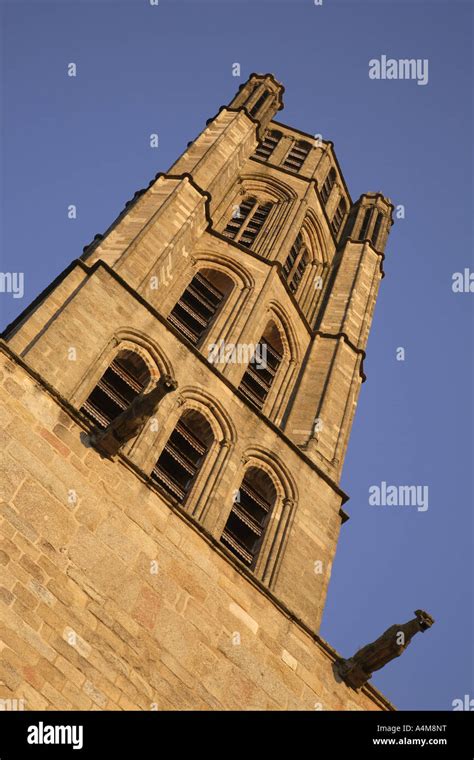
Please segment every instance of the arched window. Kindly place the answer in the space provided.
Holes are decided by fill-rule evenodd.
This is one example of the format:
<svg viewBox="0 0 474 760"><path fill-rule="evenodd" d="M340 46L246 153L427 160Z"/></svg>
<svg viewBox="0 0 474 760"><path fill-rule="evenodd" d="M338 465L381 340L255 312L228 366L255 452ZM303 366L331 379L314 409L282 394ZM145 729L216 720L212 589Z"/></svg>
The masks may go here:
<svg viewBox="0 0 474 760"><path fill-rule="evenodd" d="M339 231L346 211L347 205L345 199L341 198L332 220L331 225L334 235L337 235Z"/></svg>
<svg viewBox="0 0 474 760"><path fill-rule="evenodd" d="M284 351L279 331L272 320L267 326L256 348L253 358L249 363L241 381L239 388L244 394L257 408L262 409L282 360Z"/></svg>
<svg viewBox="0 0 474 760"><path fill-rule="evenodd" d="M305 141L296 141L288 153L282 165L285 168L293 172L298 172L305 160L311 149L311 145Z"/></svg>
<svg viewBox="0 0 474 760"><path fill-rule="evenodd" d="M289 288L292 293L296 293L304 273L309 262L309 254L301 233L299 233L283 266L283 277L287 280Z"/></svg>
<svg viewBox="0 0 474 760"><path fill-rule="evenodd" d="M117 354L96 385L80 409L100 428L105 429L111 421L129 406L136 396L140 394L148 384L151 378L149 370L144 360L136 353L130 350L122 350Z"/></svg>
<svg viewBox="0 0 474 760"><path fill-rule="evenodd" d="M202 414L194 410L186 411L176 425L152 471L151 477L182 504L185 500L190 491L213 440L213 435L210 425Z"/></svg>
<svg viewBox="0 0 474 760"><path fill-rule="evenodd" d="M269 476L262 470L256 467L250 467L247 471L239 489L238 496L233 505L220 540L225 546L252 570L255 566L265 533L277 496L275 488Z"/></svg>
<svg viewBox="0 0 474 760"><path fill-rule="evenodd" d="M368 208L365 212L359 234L359 240L364 241L366 238L368 229L370 222L372 212L372 208Z"/></svg>
<svg viewBox="0 0 474 760"><path fill-rule="evenodd" d="M246 247L251 248L266 219L273 205L271 202L259 203L255 197L246 197L236 209L231 219L224 230L223 234L227 237L237 242Z"/></svg>
<svg viewBox="0 0 474 760"><path fill-rule="evenodd" d="M168 321L194 345L198 345L213 321L233 287L233 281L226 275L216 270L208 269L202 269L195 275L168 316Z"/></svg>
<svg viewBox="0 0 474 760"><path fill-rule="evenodd" d="M264 160L267 161L270 157L274 151L280 140L282 136L281 132L275 130L266 132L264 137L257 147L255 152L255 156Z"/></svg>
<svg viewBox="0 0 474 760"><path fill-rule="evenodd" d="M270 95L270 93L268 90L264 90L264 91L251 108L250 113L251 116L255 116L263 105L266 102Z"/></svg>
<svg viewBox="0 0 474 760"><path fill-rule="evenodd" d="M336 180L336 172L333 166L329 171L327 175L321 190L321 198L324 204L326 204L332 189Z"/></svg>
<svg viewBox="0 0 474 760"><path fill-rule="evenodd" d="M379 210L378 214L374 227L372 235L372 243L374 247L376 247L381 225L383 218L383 213Z"/></svg>

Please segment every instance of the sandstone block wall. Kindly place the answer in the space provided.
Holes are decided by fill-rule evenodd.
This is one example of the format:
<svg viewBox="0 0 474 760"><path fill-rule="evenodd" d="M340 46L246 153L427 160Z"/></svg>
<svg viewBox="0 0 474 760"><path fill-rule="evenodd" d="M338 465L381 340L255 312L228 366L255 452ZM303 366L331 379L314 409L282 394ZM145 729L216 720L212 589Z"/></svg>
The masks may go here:
<svg viewBox="0 0 474 760"><path fill-rule="evenodd" d="M237 563L219 548L212 536L180 509L171 507L122 457L115 462L104 460L83 442L84 431L72 410L18 363L2 353L0 420L4 477L1 484L0 529L0 698L24 699L26 709L132 710L209 709L387 710L392 706L370 685L357 692L340 682L333 668L338 655L258 582L245 575Z"/></svg>

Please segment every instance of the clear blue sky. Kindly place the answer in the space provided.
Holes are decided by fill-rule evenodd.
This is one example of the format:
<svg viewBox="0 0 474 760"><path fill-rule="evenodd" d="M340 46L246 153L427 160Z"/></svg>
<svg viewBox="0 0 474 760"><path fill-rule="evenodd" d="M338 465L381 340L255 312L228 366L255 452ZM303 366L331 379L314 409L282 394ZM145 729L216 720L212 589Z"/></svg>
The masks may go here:
<svg viewBox="0 0 474 760"><path fill-rule="evenodd" d="M435 616L436 626L413 641L406 653L372 679L400 709L450 709L453 699L474 694L472 660L473 621L472 398L473 294L451 292L452 274L472 265L472 2L370 2L325 0L320 8L311 0L188 2L161 0L155 8L146 1L2 2L3 51L1 72L3 125L1 142L3 169L1 239L2 271L25 272L25 297L0 296L4 327L100 232L104 231L130 197L160 170L165 171L251 72L272 72L287 87L281 121L332 140L352 196L380 190L406 208L406 218L393 226L366 361L367 383L363 386L342 481L351 498L347 508L352 518L342 529L321 634L346 657L394 623L407 621L418 606ZM368 78L368 60L381 57L429 59L429 85L409 81L375 81ZM393 485L429 485L429 509L368 506L368 488L383 481ZM77 78L68 78L65 71L69 62L77 63ZM159 150L149 148L149 134L159 133ZM77 205L77 220L66 218L69 204ZM233 62L241 63L242 79L232 77ZM396 348L405 347L406 361L396 361Z"/></svg>

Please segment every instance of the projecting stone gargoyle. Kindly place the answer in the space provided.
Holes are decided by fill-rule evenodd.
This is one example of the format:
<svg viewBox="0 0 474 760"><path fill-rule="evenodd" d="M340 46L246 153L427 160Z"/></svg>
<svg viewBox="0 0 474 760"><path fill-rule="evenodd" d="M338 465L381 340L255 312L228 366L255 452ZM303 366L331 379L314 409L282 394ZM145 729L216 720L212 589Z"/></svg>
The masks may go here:
<svg viewBox="0 0 474 760"><path fill-rule="evenodd" d="M91 442L100 452L109 457L113 457L126 442L137 436L146 422L156 411L161 400L170 392L177 389L177 381L169 375L163 375L152 390L147 393L141 393L133 400L129 407L122 412L103 430L91 435Z"/></svg>
<svg viewBox="0 0 474 760"><path fill-rule="evenodd" d="M365 646L356 652L354 656L339 663L338 669L341 676L349 686L357 688L366 683L371 677L373 672L380 669L386 664L403 653L415 634L427 630L435 621L429 614L421 610L415 610L416 617L405 624L391 626L375 641Z"/></svg>

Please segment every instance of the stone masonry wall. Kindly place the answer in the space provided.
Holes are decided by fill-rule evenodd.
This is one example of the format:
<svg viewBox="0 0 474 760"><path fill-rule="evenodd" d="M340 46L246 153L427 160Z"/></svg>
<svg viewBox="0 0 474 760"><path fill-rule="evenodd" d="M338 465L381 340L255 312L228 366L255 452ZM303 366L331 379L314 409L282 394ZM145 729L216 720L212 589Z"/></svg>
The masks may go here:
<svg viewBox="0 0 474 760"><path fill-rule="evenodd" d="M0 530L0 698L24 699L26 709L133 710L215 709L386 710L393 707L370 685L357 692L342 684L333 671L338 655L220 549L215 540L178 508L171 508L155 489L150 488L123 457L114 463L103 459L84 443L84 432L73 410L22 366L2 353L0 421L4 478L1 483Z"/></svg>

